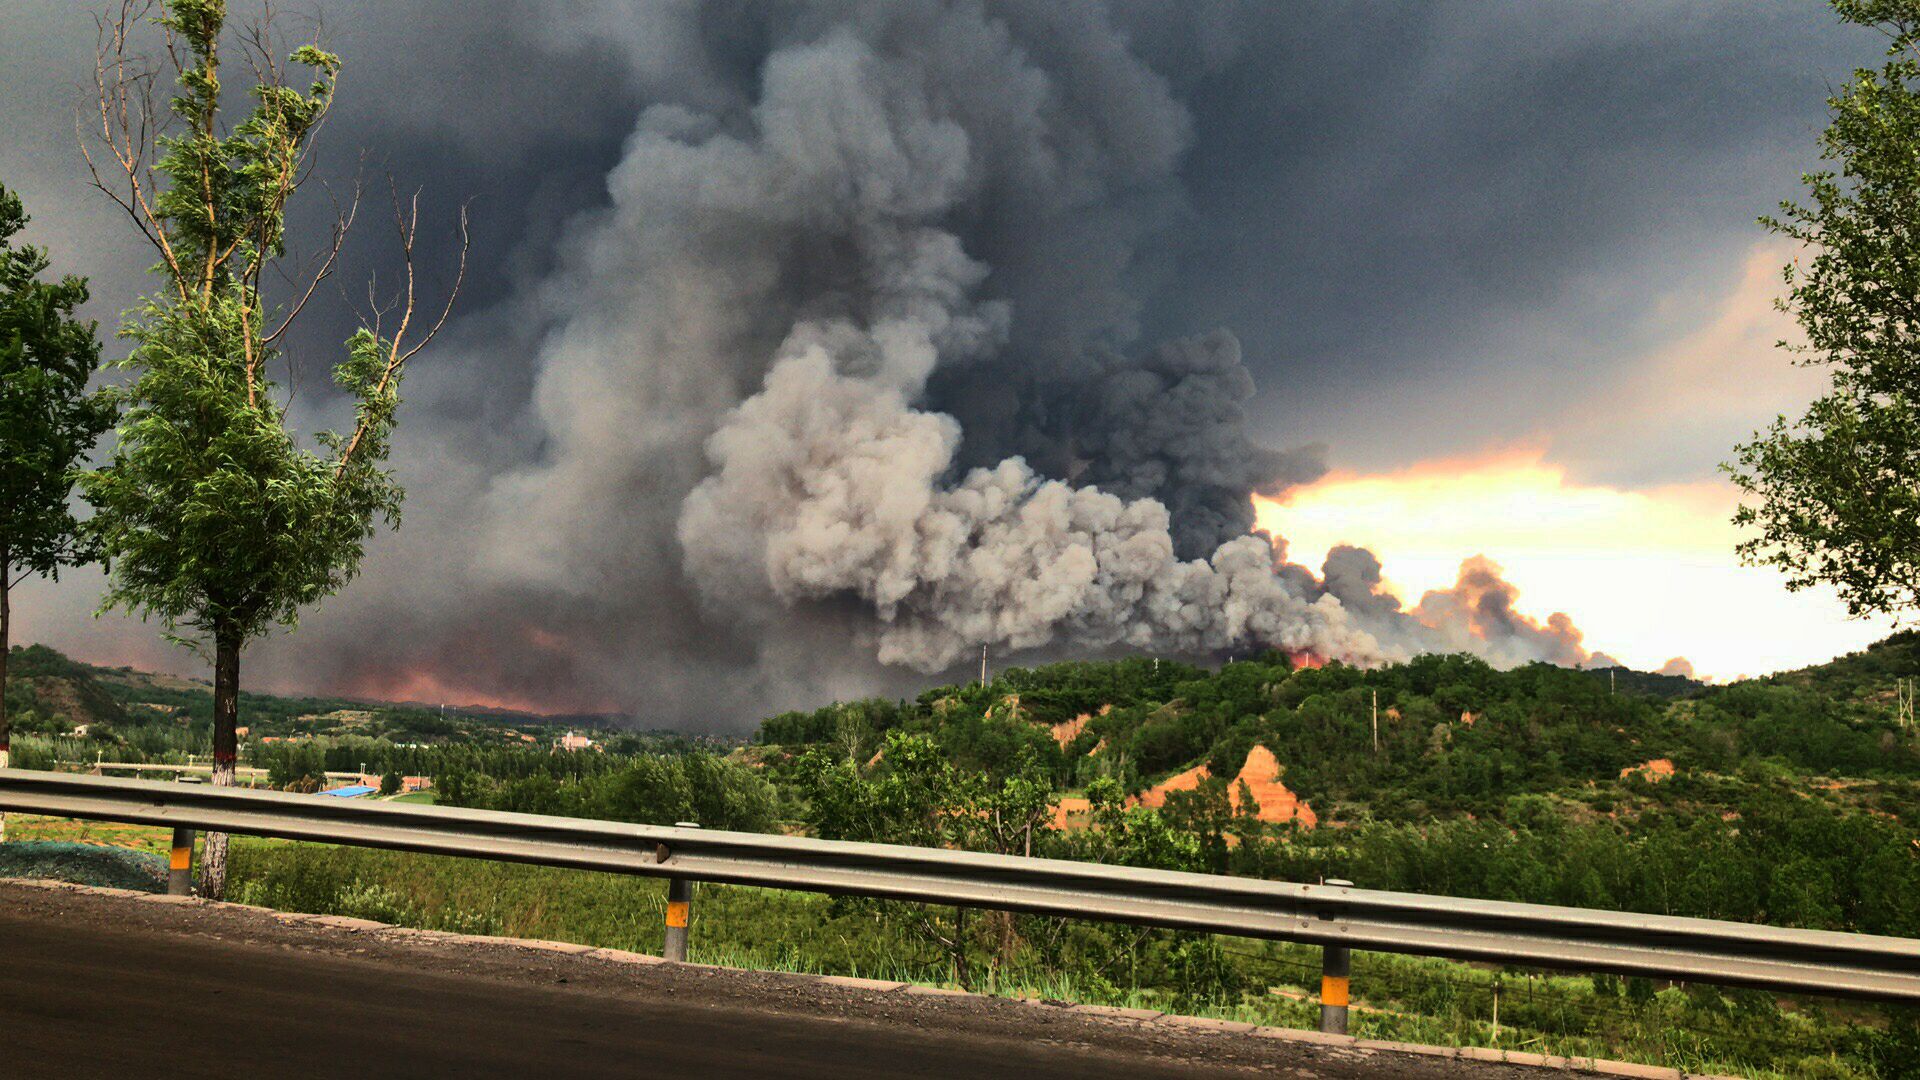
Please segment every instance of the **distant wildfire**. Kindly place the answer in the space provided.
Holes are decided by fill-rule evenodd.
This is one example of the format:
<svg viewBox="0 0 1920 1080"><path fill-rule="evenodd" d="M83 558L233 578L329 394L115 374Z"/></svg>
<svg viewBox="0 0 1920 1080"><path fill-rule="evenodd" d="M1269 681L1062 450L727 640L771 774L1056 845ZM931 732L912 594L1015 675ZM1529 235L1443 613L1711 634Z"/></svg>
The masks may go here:
<svg viewBox="0 0 1920 1080"><path fill-rule="evenodd" d="M413 669L408 671L374 674L330 688L334 692L347 697L386 702L411 703L427 706L492 709L540 714L553 711L553 701L535 697L519 697L478 692L466 686L458 678L450 679L430 670ZM571 711L588 712L615 712L610 703L603 703L601 708L586 707Z"/></svg>
<svg viewBox="0 0 1920 1080"><path fill-rule="evenodd" d="M1644 642L1651 602L1663 595L1663 579L1698 583L1703 562L1732 565L1731 496L1712 485L1690 484L1635 492L1575 482L1537 446L1519 446L1461 458L1430 461L1382 474L1337 472L1273 498L1255 496L1258 526L1287 537L1286 549L1293 559L1332 558L1358 541L1391 554L1391 581L1382 576L1376 587L1384 593L1421 598L1406 613L1458 648L1484 654L1499 641L1528 640L1539 658L1567 665L1608 666L1619 662L1612 654L1590 652L1585 640L1599 618L1608 647L1635 648L1640 666L1692 676L1693 664L1657 642ZM1528 584L1528 597L1553 605L1544 619L1524 614L1513 571ZM1481 549L1500 552L1500 565L1482 555L1461 556Z"/></svg>
<svg viewBox="0 0 1920 1080"><path fill-rule="evenodd" d="M1373 551L1339 542L1306 567L1288 529L1259 530L1257 498L1285 498L1327 476L1326 447L1270 441L1247 423L1255 382L1233 332L1202 327L1166 340L1143 339L1138 257L1180 204L1191 120L1176 94L1097 5L1021 5L992 15L978 5L879 5L797 22L752 5L754 62L698 65L726 90L642 109L605 184L605 204L571 224L549 274L521 302L551 313L533 340L490 343L532 359L532 407L521 426L539 453L467 481L435 527L463 542L430 548L444 581L414 575L332 640L334 673L366 692L521 703L606 701L658 721L710 726L830 697L904 691L931 678L960 678L985 649L1019 663L1130 653L1220 659L1258 649L1375 665L1430 651L1471 651L1499 665L1590 660L1572 620L1521 615L1515 588L1489 560L1472 559L1409 607L1387 586ZM707 42L696 14L662 5L660 41Z"/></svg>

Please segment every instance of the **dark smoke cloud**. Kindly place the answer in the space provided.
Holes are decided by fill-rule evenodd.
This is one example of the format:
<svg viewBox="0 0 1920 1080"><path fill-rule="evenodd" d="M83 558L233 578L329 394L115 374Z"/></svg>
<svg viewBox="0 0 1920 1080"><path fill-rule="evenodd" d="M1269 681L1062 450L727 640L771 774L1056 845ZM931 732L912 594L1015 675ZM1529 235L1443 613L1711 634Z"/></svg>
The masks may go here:
<svg viewBox="0 0 1920 1080"><path fill-rule="evenodd" d="M1131 286L1163 209L1181 203L1176 171L1191 122L1162 79L1132 53L1102 7L1014 8L1004 16L973 6L898 4L767 20L763 55L732 91L645 107L608 182L610 206L575 223L561 265L538 291L555 318L538 344L531 398L541 457L487 480L477 499L468 603L451 620L471 627L502 606L512 654L533 626L553 626L578 677L619 699L677 678L696 686L725 669L736 700L752 703L812 694L826 671L857 683L879 664L940 673L984 648L1036 655L1125 647L1199 656L1267 646L1370 663L1435 645L1479 651L1503 662L1584 657L1563 615L1543 629L1511 610L1512 592L1487 564L1471 564L1458 587L1404 614L1375 602L1352 606L1251 534L1251 496L1317 477L1321 452L1263 448L1248 436L1243 408L1255 389L1235 338L1224 332L1142 346Z"/></svg>
<svg viewBox="0 0 1920 1080"><path fill-rule="evenodd" d="M1668 116L1647 88L1692 69L1693 57L1797 38L1742 3L1676 22L1557 12L1542 35L1535 15L1470 5L1318 12L1249 5L473 2L335 3L323 5L350 68L323 175L344 179L356 146L432 197L476 196L480 275L447 339L411 378L400 465L410 493L406 528L380 541L363 582L249 661L271 677L380 692L628 710L645 722L717 727L825 696L902 691L981 643L1028 658L1135 648L1202 653L1274 644L1363 660L1466 647L1504 662L1584 656L1571 624L1528 620L1489 566L1408 608L1382 591L1376 557L1337 549L1316 576L1250 535L1250 495L1314 479L1325 454L1249 419L1257 373L1264 415L1348 416L1354 381L1399 377L1434 359L1430 346L1610 254L1647 222L1606 192L1648 193ZM1714 65L1764 89L1700 113L1688 159L1722 171L1715 203L1752 210L1724 167L1756 155L1744 132L1777 137L1781 99L1809 79L1768 46L1761 61ZM45 87L82 82L89 25L58 0L27 0L17 21L45 40L0 50L0 74L48 105L26 131L65 133L69 116ZM103 232L64 160L5 128L0 160L50 222ZM300 338L303 419L335 415L318 370L351 324L346 302L316 307ZM1335 435L1343 457L1440 423L1414 415L1383 433L1377 415ZM341 279L392 266L373 234ZM141 284L97 278L107 319ZM1684 100L1714 104L1715 79L1679 80ZM1525 23L1541 49L1516 51L1499 31ZM90 273L91 241L55 252ZM1597 107L1568 109L1574 71ZM1683 202L1702 180L1691 172L1671 184Z"/></svg>

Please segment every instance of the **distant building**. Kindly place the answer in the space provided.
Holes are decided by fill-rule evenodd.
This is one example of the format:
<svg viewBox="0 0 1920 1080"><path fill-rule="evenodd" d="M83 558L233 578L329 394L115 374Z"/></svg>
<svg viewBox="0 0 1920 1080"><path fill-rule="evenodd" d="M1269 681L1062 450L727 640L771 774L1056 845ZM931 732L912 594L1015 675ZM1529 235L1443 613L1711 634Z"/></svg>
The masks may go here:
<svg viewBox="0 0 1920 1080"><path fill-rule="evenodd" d="M432 781L430 776L402 776L402 793L410 793L432 789Z"/></svg>
<svg viewBox="0 0 1920 1080"><path fill-rule="evenodd" d="M586 736L577 734L570 730L556 742L556 747L561 750L572 752L598 748L598 744Z"/></svg>
<svg viewBox="0 0 1920 1080"><path fill-rule="evenodd" d="M342 798L361 798L377 792L377 787L366 785L348 785L321 791L317 794Z"/></svg>

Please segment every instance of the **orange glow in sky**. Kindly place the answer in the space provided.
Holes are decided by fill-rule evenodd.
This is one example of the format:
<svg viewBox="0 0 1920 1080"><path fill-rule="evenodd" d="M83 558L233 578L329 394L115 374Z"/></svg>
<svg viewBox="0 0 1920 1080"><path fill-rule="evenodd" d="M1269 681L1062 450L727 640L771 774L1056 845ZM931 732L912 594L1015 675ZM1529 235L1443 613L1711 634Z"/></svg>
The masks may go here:
<svg viewBox="0 0 1920 1080"><path fill-rule="evenodd" d="M1317 569L1328 548L1344 542L1372 549L1381 560L1388 583L1411 605L1427 589L1452 585L1461 560L1481 553L1496 561L1520 591L1519 608L1538 618L1564 610L1586 634L1586 644L1638 669L1656 669L1671 657L1686 656L1703 676L1721 679L1802 666L1862 647L1890 631L1885 622L1851 620L1831 591L1787 592L1776 570L1740 566L1733 550L1739 535L1730 522L1738 493L1721 480L1630 490L1576 483L1535 448L1514 448L1465 459L1426 462L1406 469L1370 475L1336 472L1279 500L1256 499L1258 526L1286 540L1289 559Z"/></svg>
<svg viewBox="0 0 1920 1080"><path fill-rule="evenodd" d="M457 682L450 682L432 671L421 669L404 672L360 677L334 688L333 692L384 702L410 702L430 706L443 703L449 707L489 708L540 714L554 712L554 704L537 698L479 693ZM585 707L580 711L613 712L611 705L598 704Z"/></svg>

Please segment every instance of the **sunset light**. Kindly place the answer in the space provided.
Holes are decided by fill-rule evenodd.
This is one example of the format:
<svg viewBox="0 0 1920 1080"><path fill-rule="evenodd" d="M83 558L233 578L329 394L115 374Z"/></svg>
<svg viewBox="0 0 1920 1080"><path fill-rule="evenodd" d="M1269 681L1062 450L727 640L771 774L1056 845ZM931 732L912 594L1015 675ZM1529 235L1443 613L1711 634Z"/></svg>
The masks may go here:
<svg viewBox="0 0 1920 1080"><path fill-rule="evenodd" d="M1256 499L1258 526L1285 540L1289 560L1317 568L1331 546L1346 543L1370 548L1380 557L1388 583L1411 606L1425 590L1451 585L1463 559L1484 553L1520 589L1519 608L1538 618L1563 610L1585 632L1585 644L1635 668L1656 669L1674 656L1686 656L1702 676L1722 679L1806 665L1864 646L1888 632L1885 622L1850 619L1829 590L1788 593L1777 571L1740 566L1732 550L1738 536L1730 521L1738 493L1720 480L1630 490L1579 483L1536 448L1512 448L1465 459L1429 461L1403 470L1365 475L1338 471L1279 500Z"/></svg>

